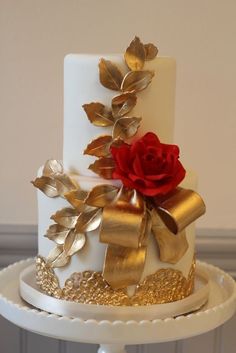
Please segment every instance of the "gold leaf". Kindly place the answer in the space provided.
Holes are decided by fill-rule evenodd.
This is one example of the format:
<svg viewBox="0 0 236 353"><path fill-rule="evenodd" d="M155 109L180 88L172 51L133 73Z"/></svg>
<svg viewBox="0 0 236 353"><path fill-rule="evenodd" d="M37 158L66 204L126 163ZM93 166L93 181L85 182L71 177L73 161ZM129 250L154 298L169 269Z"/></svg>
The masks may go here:
<svg viewBox="0 0 236 353"><path fill-rule="evenodd" d="M108 179L112 179L112 174L114 170L115 166L115 163L113 159L114 158L102 157L89 166L89 169L93 171L95 173L99 175L103 178Z"/></svg>
<svg viewBox="0 0 236 353"><path fill-rule="evenodd" d="M78 187L77 186L73 180L66 174L59 174L55 176L56 185L58 192L60 196L64 196L64 194L72 190L74 190Z"/></svg>
<svg viewBox="0 0 236 353"><path fill-rule="evenodd" d="M42 176L49 176L47 177L54 176L55 174L59 174L63 173L63 167L61 163L58 160L52 159L48 160L47 160L44 166L42 174L44 175Z"/></svg>
<svg viewBox="0 0 236 353"><path fill-rule="evenodd" d="M105 136L101 136L97 138L90 143L89 143L84 152L84 154L86 154L98 157L104 157L110 154L110 152L109 151L112 140L112 136L106 135Z"/></svg>
<svg viewBox="0 0 236 353"><path fill-rule="evenodd" d="M101 84L105 87L112 90L119 91L120 89L123 78L123 76L121 72L116 65L115 65L110 61L102 58L99 63L99 76Z"/></svg>
<svg viewBox="0 0 236 353"><path fill-rule="evenodd" d="M83 190L77 189L78 190L73 190L69 192L64 194L64 196L66 199L77 211L82 212L84 208L84 201L86 198L88 193L87 192Z"/></svg>
<svg viewBox="0 0 236 353"><path fill-rule="evenodd" d="M118 119L115 124L113 130L113 138L116 138L127 139L134 136L136 134L139 127L140 126L141 118L135 117L123 117L119 119Z"/></svg>
<svg viewBox="0 0 236 353"><path fill-rule="evenodd" d="M104 127L113 125L114 122L112 116L111 111L108 110L103 104L96 102L91 102L93 103L85 104L83 105L83 109L84 109L86 113L88 118L93 125L101 127Z"/></svg>
<svg viewBox="0 0 236 353"><path fill-rule="evenodd" d="M57 189L55 180L50 177L46 176L44 176L37 178L31 182L35 187L39 189L46 195L51 198L59 196L58 190Z"/></svg>
<svg viewBox="0 0 236 353"><path fill-rule="evenodd" d="M68 256L72 256L81 249L82 249L85 243L86 239L84 234L82 233L78 233L74 230L71 230L66 239L64 245L64 250L67 255Z"/></svg>
<svg viewBox="0 0 236 353"><path fill-rule="evenodd" d="M51 250L47 258L47 262L53 267L64 267L70 261L70 257L63 251L63 247L61 246L57 246Z"/></svg>
<svg viewBox="0 0 236 353"><path fill-rule="evenodd" d="M113 98L112 101L112 113L114 118L122 117L123 116L130 112L134 107L136 105L137 99L136 95L135 94L130 92L127 92Z"/></svg>
<svg viewBox="0 0 236 353"><path fill-rule="evenodd" d="M144 45L145 53L145 60L152 60L157 56L158 52L158 48L154 45L151 43L149 43Z"/></svg>
<svg viewBox="0 0 236 353"><path fill-rule="evenodd" d="M113 147L119 148L121 146L125 143L121 138L117 138L113 140L111 144L110 148Z"/></svg>
<svg viewBox="0 0 236 353"><path fill-rule="evenodd" d="M127 91L132 92L132 91L136 92L144 90L151 82L152 79L154 75L154 71L149 71L145 70L147 71L131 71L126 74L122 82L121 90L125 92Z"/></svg>
<svg viewBox="0 0 236 353"><path fill-rule="evenodd" d="M133 41L130 44L126 51L124 56L125 58L125 60L129 68L134 71L141 70L143 68L145 60L145 51L144 46L138 37L135 37Z"/></svg>
<svg viewBox="0 0 236 353"><path fill-rule="evenodd" d="M91 206L104 208L102 207L104 207L113 201L117 194L119 190L116 186L104 184L100 185L98 185L93 188L89 193L85 201L86 204Z"/></svg>
<svg viewBox="0 0 236 353"><path fill-rule="evenodd" d="M78 211L72 208L66 207L68 208L64 208L58 211L53 215L52 214L51 219L55 221L56 223L60 225L71 229L75 227L78 217Z"/></svg>
<svg viewBox="0 0 236 353"><path fill-rule="evenodd" d="M79 216L75 228L78 233L82 233L92 231L99 227L102 217L102 211L100 208L96 208L88 206Z"/></svg>
<svg viewBox="0 0 236 353"><path fill-rule="evenodd" d="M70 231L71 230L67 228L58 224L54 224L49 227L45 236L46 237L54 242L59 245L63 245L66 238Z"/></svg>

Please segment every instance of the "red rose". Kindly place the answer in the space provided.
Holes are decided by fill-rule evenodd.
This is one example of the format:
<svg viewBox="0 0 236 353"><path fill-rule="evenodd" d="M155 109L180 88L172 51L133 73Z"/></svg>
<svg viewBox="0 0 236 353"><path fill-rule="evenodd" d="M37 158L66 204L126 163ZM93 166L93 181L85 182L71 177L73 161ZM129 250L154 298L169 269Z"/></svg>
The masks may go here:
<svg viewBox="0 0 236 353"><path fill-rule="evenodd" d="M149 132L141 138L129 145L125 143L119 147L112 147L111 150L115 163L115 169L113 173L113 179L120 179L126 187L134 189L147 196L153 196L164 195L176 188L179 183L185 178L185 170L179 160L179 149L177 145L162 144L154 133Z"/></svg>

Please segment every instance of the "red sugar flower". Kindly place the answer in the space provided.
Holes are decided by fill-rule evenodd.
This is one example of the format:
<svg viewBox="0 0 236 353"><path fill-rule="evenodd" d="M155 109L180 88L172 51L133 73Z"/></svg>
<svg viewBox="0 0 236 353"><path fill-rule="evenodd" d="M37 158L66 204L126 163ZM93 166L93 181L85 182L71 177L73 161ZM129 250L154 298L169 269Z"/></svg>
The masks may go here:
<svg viewBox="0 0 236 353"><path fill-rule="evenodd" d="M184 179L186 172L179 160L179 149L177 145L164 144L160 142L157 136L153 133L149 132L139 139L129 145L125 143L119 147L112 147L111 150L115 163L115 169L112 175L113 179L120 179L126 187L132 188L147 196L153 196L164 195L175 189L180 182Z"/></svg>

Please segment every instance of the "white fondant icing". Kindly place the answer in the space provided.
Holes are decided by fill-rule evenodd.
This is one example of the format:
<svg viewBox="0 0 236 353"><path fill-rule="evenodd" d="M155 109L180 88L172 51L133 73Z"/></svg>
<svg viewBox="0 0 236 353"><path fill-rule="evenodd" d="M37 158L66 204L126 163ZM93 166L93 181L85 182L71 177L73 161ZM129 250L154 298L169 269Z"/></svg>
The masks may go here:
<svg viewBox="0 0 236 353"><path fill-rule="evenodd" d="M77 171L80 175L91 176L96 175L87 168L95 159L90 156L83 155L83 152L86 147L95 137L109 133L111 128L100 128L92 125L89 121L82 107L83 104L93 102L99 102L105 105L110 106L112 98L120 93L108 89L102 86L99 80L98 64L101 57L113 61L125 74L128 70L122 55L80 55L70 54L65 57L64 66L64 133L63 162L66 170ZM155 132L160 138L162 142L169 143L173 141L174 121L175 77L176 70L175 65L175 60L171 58L159 57L145 63L145 70L155 70L155 75L149 87L143 91L137 94L138 98L136 107L131 111L129 115L142 117L142 122L138 134L140 136L149 131Z"/></svg>

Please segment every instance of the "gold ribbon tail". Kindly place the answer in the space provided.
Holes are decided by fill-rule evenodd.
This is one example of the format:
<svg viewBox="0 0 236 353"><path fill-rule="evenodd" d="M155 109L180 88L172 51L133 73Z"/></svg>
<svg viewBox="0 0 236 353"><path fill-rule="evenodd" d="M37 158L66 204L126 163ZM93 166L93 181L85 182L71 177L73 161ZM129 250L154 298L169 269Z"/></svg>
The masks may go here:
<svg viewBox="0 0 236 353"><path fill-rule="evenodd" d="M150 228L150 221L143 198L136 190L132 190L122 187L114 201L103 209L103 214L100 232L100 241L108 244L104 263L103 276L108 283L115 289L122 288L139 283L143 272L146 255L146 248L148 232Z"/></svg>

